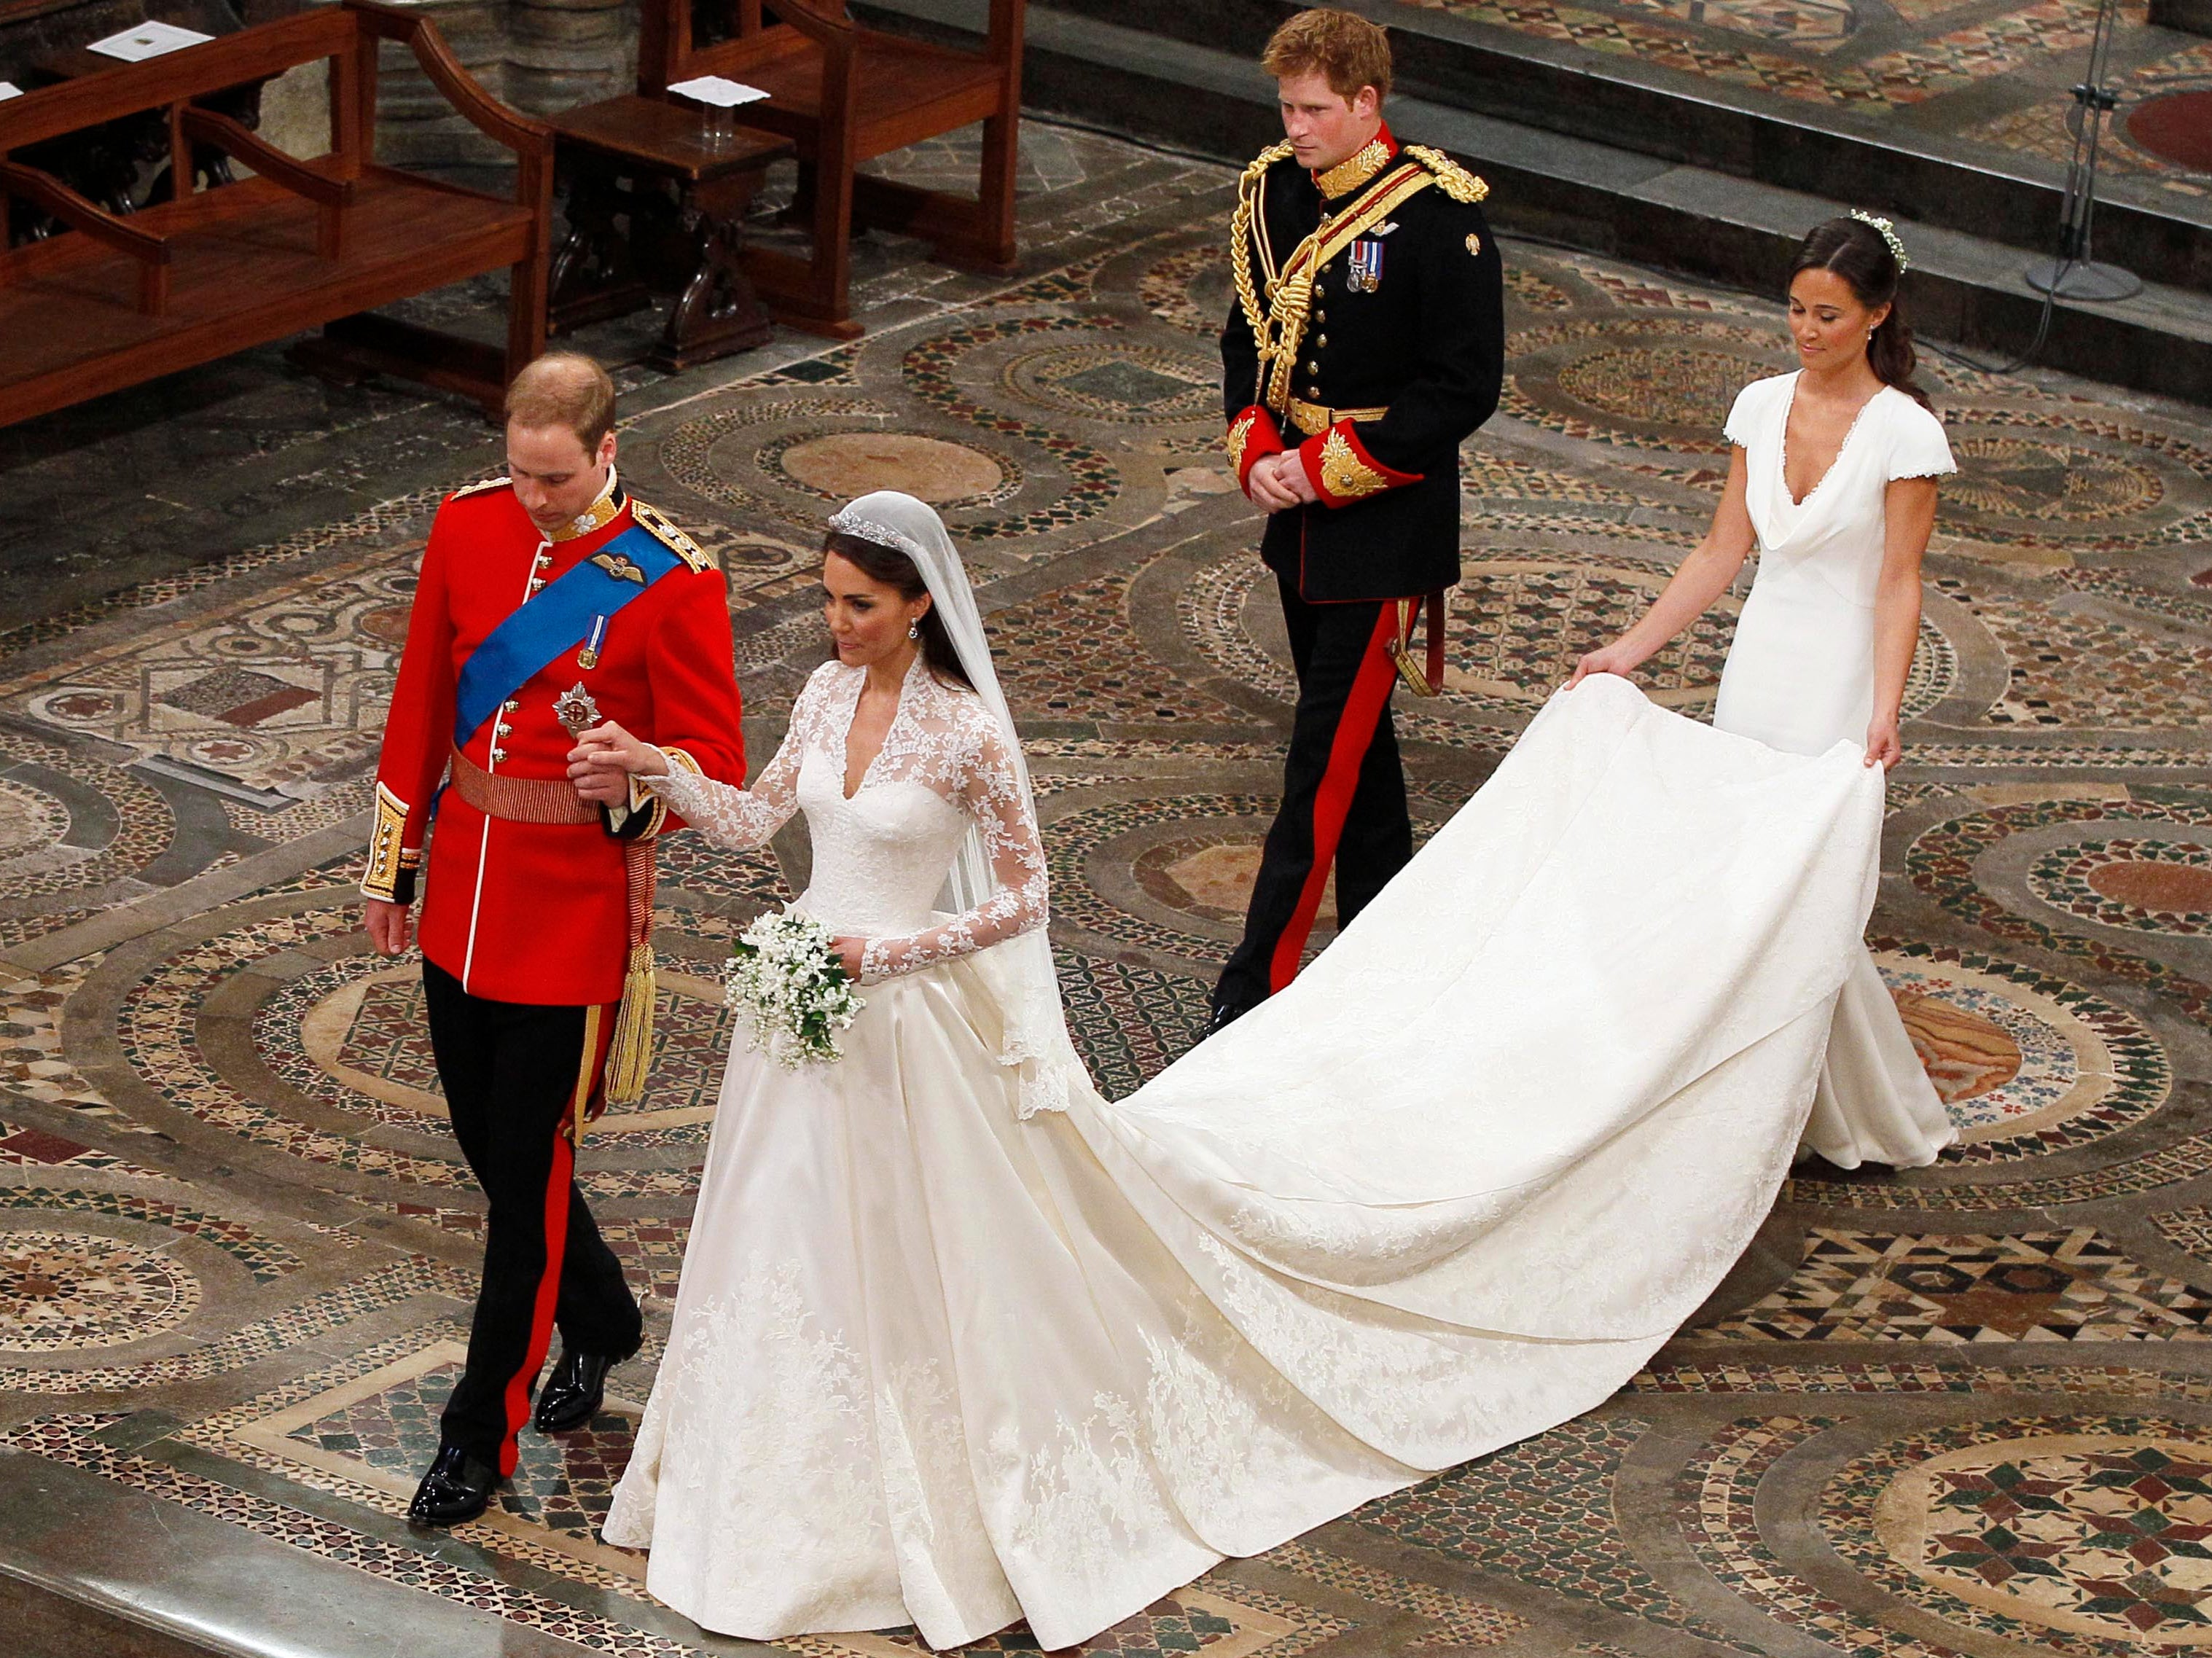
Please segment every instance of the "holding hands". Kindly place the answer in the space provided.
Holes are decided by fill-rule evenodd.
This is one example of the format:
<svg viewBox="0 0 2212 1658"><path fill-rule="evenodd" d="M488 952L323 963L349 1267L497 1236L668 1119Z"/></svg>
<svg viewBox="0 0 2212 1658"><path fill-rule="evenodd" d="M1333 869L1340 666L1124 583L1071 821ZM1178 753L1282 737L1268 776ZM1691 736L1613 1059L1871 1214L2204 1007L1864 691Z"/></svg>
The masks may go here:
<svg viewBox="0 0 2212 1658"><path fill-rule="evenodd" d="M580 798L602 805L616 805L628 801L630 776L665 776L671 769L662 750L633 735L617 722L607 721L582 732L568 756L568 776ZM866 938L841 936L833 940L848 976L855 983L861 982ZM372 903L372 933L376 921Z"/></svg>
<svg viewBox="0 0 2212 1658"><path fill-rule="evenodd" d="M634 736L617 722L608 721L580 733L576 747L568 755L568 775L579 797L600 805L617 805L629 799L629 777L665 775L669 768L661 750Z"/></svg>

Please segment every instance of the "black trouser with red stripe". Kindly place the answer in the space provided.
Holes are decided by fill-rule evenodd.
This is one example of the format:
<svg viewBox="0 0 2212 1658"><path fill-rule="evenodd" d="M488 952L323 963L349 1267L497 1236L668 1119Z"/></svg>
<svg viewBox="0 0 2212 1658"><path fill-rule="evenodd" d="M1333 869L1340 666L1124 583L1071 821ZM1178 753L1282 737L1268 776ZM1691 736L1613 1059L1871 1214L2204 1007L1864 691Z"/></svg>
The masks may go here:
<svg viewBox="0 0 2212 1658"><path fill-rule="evenodd" d="M455 1136L489 1200L483 1274L472 1321L465 1369L442 1414L443 1439L509 1474L515 1466L516 1440L556 1326L568 1349L620 1359L635 1351L642 1340L641 1315L614 1254L601 1237L573 1179L574 1147L568 1124L595 1088L613 1023L612 1010L507 1003L472 995L451 975L426 960L424 982L430 1037ZM590 1070L584 1069L586 1033L592 1038Z"/></svg>
<svg viewBox="0 0 2212 1658"><path fill-rule="evenodd" d="M1332 865L1336 875L1337 926L1346 925L1412 858L1412 835L1403 775L1389 706L1397 674L1391 654L1398 620L1391 601L1311 604L1298 595L1293 582L1279 575L1279 586L1299 687L1279 810L1267 838L1242 940L1230 958L1214 993L1214 1005L1241 1013L1283 987L1296 975Z"/></svg>

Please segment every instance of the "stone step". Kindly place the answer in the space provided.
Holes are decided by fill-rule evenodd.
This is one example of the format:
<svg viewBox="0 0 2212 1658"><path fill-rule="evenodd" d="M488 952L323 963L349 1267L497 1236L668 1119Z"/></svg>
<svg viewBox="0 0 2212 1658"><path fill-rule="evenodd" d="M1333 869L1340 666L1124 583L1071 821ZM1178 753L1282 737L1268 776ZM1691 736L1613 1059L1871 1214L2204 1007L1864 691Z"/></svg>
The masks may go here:
<svg viewBox="0 0 2212 1658"><path fill-rule="evenodd" d="M1421 99L1543 131L1597 139L1610 146L2048 252L2060 220L2065 168L2057 162L1916 131L1895 113L1772 98L1724 82L1528 34L1397 0L1335 0L1390 26L1400 90ZM2127 266L2146 280L2212 291L2212 200L2193 199L2137 180L2100 178L2097 257ZM1053 0L1055 11L1255 60L1272 29L1302 6L1288 0Z"/></svg>
<svg viewBox="0 0 2212 1658"><path fill-rule="evenodd" d="M1689 274L1756 293L1775 293L1793 249L1810 225L1859 204L1512 121L1419 96L1393 95L1390 120L1401 138L1437 145L1467 159L1492 185L1486 210L1500 229ZM1280 136L1273 82L1258 67L1255 55L1098 21L1059 5L1029 8L1024 100L1036 112L1224 161L1242 161ZM2135 299L2108 304L2058 301L2039 363L2123 386L2212 403L2212 301L2193 289L2151 282ZM1916 331L1990 359L2009 358L2033 337L2045 301L2022 275L2036 256L2031 249L1901 216L1897 228L1912 256L1903 297ZM860 9L879 25L947 37L966 34L982 15L977 0L864 0ZM1235 0L1224 12L1241 15L1259 0Z"/></svg>
<svg viewBox="0 0 2212 1658"><path fill-rule="evenodd" d="M422 1592L196 1509L83 1470L13 1449L0 1448L0 1650L20 1658L386 1658L403 1651L453 1658L580 1658L581 1647L454 1599ZM313 1532L319 1519L276 1500L240 1499L260 1519ZM423 1576L435 1578L440 1561L425 1552ZM473 1558L476 1551L449 1540L438 1546Z"/></svg>

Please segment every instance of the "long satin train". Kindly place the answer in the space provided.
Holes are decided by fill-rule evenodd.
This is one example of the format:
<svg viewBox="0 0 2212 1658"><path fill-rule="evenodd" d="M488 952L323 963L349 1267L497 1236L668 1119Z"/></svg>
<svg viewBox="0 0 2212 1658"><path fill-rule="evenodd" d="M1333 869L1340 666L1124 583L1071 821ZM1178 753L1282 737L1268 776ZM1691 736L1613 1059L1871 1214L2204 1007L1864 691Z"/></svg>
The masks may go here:
<svg viewBox="0 0 2212 1658"><path fill-rule="evenodd" d="M1233 1555L1255 1554L1389 1491L1565 1420L1617 1390L1716 1286L1768 1211L1810 1106L1832 1010L1873 898L1882 786L1851 746L1793 757L1655 708L1623 680L1599 677L1553 700L1492 780L1292 987L1118 1103L1080 1094L1066 1114L1019 1118L985 975L956 961L875 987L840 1066L792 1077L742 1052L730 1064L665 1359L605 1535L650 1549L650 1591L709 1629L757 1638L913 1623L933 1647L972 1641L1023 1616L1048 1649L1079 1643Z"/></svg>

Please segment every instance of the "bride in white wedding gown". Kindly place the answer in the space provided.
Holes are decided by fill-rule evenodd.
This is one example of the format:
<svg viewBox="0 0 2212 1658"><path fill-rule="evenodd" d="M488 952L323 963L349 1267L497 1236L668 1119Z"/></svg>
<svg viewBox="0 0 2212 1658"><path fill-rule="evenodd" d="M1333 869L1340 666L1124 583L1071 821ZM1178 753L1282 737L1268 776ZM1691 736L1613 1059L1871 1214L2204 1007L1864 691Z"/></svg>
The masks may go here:
<svg viewBox="0 0 2212 1658"><path fill-rule="evenodd" d="M1855 216L1826 221L1807 236L1790 271L1790 324L1803 367L1745 387L1724 426L1733 448L1730 472L1711 531L1643 618L1615 643L1582 659L1574 682L1595 672L1626 674L1695 619L1734 579L1755 543L1760 560L1721 679L1713 725L1793 753L1818 754L1839 742L1863 743L1868 766L1893 767L1902 753L1898 726L1920 620L1920 566L1933 523L1938 477L1956 471L1942 424L1913 391L1911 336L1894 307L1902 257L1885 222ZM1871 1161L1904 1168L1929 1164L1957 1136L1869 953L1859 950L1841 995L1802 1148L1847 1169Z"/></svg>
<svg viewBox="0 0 2212 1658"><path fill-rule="evenodd" d="M717 845L755 847L799 810L812 834L812 880L795 905L837 932L867 998L836 1065L793 1073L743 1049L731 1054L665 1357L604 1535L649 1553L649 1591L708 1629L757 1639L913 1624L938 1649L972 1641L1024 1617L1045 1649L1072 1646L1200 1575L1224 1556L1256 1554L1370 1499L1578 1414L1619 1388L1716 1286L1767 1212L1808 1107L1836 998L1871 902L1882 787L1852 747L1802 758L1664 713L1609 676L1554 698L1484 788L1294 985L1117 1103L1095 1093L1067 1042L1047 948L1045 865L1020 752L963 570L933 512L908 496L880 492L838 513L824 575L842 656L809 680L779 753L746 792L680 774L649 784ZM608 726L587 734L578 762L665 772L659 753ZM957 675L921 650L931 612L947 626ZM949 870L956 915L936 908Z"/></svg>

